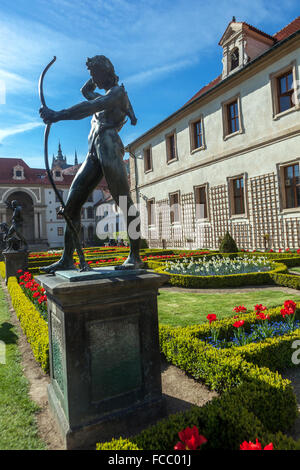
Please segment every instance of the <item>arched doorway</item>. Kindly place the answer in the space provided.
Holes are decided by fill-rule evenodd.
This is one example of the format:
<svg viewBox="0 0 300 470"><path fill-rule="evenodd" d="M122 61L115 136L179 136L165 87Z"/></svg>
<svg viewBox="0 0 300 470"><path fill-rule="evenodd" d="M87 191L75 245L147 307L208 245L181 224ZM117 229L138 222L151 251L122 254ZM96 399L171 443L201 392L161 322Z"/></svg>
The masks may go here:
<svg viewBox="0 0 300 470"><path fill-rule="evenodd" d="M25 238L29 244L34 242L35 237L34 236L34 212L33 201L31 197L26 193L22 191L16 191L9 195L7 199L9 203L14 200L18 201L18 204L22 207L23 227L23 234ZM12 210L9 208L7 208L6 213L6 219L9 226L11 222L12 216Z"/></svg>

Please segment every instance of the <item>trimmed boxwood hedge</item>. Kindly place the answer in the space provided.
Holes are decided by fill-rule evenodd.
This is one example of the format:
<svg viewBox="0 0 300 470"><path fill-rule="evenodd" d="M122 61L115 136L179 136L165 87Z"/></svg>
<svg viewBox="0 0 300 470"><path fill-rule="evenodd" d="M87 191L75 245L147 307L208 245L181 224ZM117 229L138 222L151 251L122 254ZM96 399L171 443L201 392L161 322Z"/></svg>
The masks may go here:
<svg viewBox="0 0 300 470"><path fill-rule="evenodd" d="M289 274L285 273L272 273L272 278L275 284L282 286L288 287L294 289L300 290L300 276L298 275Z"/></svg>
<svg viewBox="0 0 300 470"><path fill-rule="evenodd" d="M202 340L209 335L210 326L207 324L183 328L176 328L160 325L160 342L161 350L167 360L220 393L220 397L214 399L201 408L193 407L186 412L172 415L162 420L131 439L115 439L110 442L97 444L97 449L132 450L142 449L149 450L172 450L178 439L178 432L188 426L196 425L209 441L202 449L219 449L238 450L241 443L245 440L254 442L257 437L263 446L273 441L274 448L280 450L300 450L300 442L281 434L292 426L297 416L297 408L296 399L290 381L283 379L277 372L278 367L290 366L288 353L292 341L300 337L300 330L295 331L290 337L282 337L243 347L219 350L207 344ZM47 325L22 290L15 278L10 278L8 285L14 307L20 320L21 325L32 347L36 358L44 370L48 370L48 332ZM232 333L234 318L214 322L214 328L220 328L220 334L226 336ZM247 329L258 318L252 313L242 316ZM280 308L268 310L272 321L280 317ZM300 304L297 304L297 317L299 314ZM5 271L0 263L0 274Z"/></svg>
<svg viewBox="0 0 300 470"><path fill-rule="evenodd" d="M276 450L285 450L300 449L300 441L295 441L282 433L292 426L297 416L297 403L290 381L283 379L275 369L288 362L281 359L281 354L287 354L287 338L277 338L273 341L262 344L253 344L248 347L219 350L207 344L198 338L209 334L210 325L203 325L183 328L160 325L160 339L161 351L169 362L170 362L222 394L201 408L193 407L188 411L175 414L164 419L135 436L128 439L120 438L104 443L97 443L97 450L153 450L168 451L173 450L178 438L178 432L187 427L196 425L208 441L203 450L215 449L238 450L241 443L245 440L255 442L257 437L264 446L271 442ZM214 328L221 328L224 335L231 333L234 318L214 322ZM280 308L268 310L272 320L278 319ZM255 313L242 316L249 325L256 317ZM292 335L294 340L300 336L299 330ZM275 368L273 372L266 366L267 364Z"/></svg>
<svg viewBox="0 0 300 470"><path fill-rule="evenodd" d="M48 327L47 322L43 319L38 311L28 297L24 293L17 280L15 277L9 277L7 287L11 297L11 301L23 331L27 338L27 340L31 347L35 358L45 372L49 372L49 348Z"/></svg>
<svg viewBox="0 0 300 470"><path fill-rule="evenodd" d="M274 284L273 275L280 273L286 273L287 271L285 264L279 263L272 263L272 271L243 274L238 274L219 276L215 275L211 276L200 276L177 274L172 274L166 271L166 267L162 264L156 267L154 271L168 275L168 282L172 285L188 288L211 288L234 287L249 285L253 285Z"/></svg>

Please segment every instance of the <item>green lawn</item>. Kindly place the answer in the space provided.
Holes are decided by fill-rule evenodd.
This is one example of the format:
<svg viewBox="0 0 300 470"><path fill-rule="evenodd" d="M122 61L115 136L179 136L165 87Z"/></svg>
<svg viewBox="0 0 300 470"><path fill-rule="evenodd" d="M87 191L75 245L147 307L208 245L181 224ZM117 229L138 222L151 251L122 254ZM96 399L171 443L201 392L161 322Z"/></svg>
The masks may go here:
<svg viewBox="0 0 300 470"><path fill-rule="evenodd" d="M272 307L282 305L284 301L289 299L300 302L300 293L291 295L280 291L264 290L254 290L253 292L235 293L216 293L210 294L192 293L170 292L161 290L158 299L158 305L159 323L174 326L184 326L203 323L208 321L206 318L207 314L212 313L217 314L217 318L220 319L234 315L233 307L239 305L243 305L252 312L255 304L262 304L268 307Z"/></svg>
<svg viewBox="0 0 300 470"><path fill-rule="evenodd" d="M2 348L5 343L5 352L4 357L0 356L0 450L37 450L45 449L45 444L38 438L35 414L38 409L37 405L28 397L28 382L22 372L22 368L20 362L20 354L17 345L17 335L13 326L10 322L10 316L7 304L5 300L3 291L0 287L0 339Z"/></svg>
<svg viewBox="0 0 300 470"><path fill-rule="evenodd" d="M300 267L298 266L296 267L294 267L290 268L290 271L294 271L300 273Z"/></svg>

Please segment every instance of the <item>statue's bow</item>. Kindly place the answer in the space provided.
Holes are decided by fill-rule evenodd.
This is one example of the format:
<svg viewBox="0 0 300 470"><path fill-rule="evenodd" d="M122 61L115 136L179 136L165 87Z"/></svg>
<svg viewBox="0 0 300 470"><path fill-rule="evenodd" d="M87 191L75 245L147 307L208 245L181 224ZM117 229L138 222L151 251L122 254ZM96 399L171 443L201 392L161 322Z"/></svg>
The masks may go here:
<svg viewBox="0 0 300 470"><path fill-rule="evenodd" d="M79 238L78 233L72 221L69 217L64 211L63 215L69 228L71 231L75 247L79 258L79 262L81 271L90 270L89 266L86 262ZM51 126L51 122L46 125L44 136L44 155L45 165L48 177L56 195L64 210L66 208L62 197L55 184L49 167L48 148L48 139ZM42 106L46 107L46 105L43 90L43 83L45 75L49 69L56 60L56 55L45 68L42 73L39 80L39 95Z"/></svg>

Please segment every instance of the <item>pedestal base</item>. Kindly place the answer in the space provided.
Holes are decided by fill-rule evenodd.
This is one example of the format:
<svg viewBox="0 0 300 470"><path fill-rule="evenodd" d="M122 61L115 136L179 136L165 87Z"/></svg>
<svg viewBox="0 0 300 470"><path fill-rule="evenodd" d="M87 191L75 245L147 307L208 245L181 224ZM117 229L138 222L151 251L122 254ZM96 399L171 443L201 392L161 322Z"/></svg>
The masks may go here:
<svg viewBox="0 0 300 470"><path fill-rule="evenodd" d="M28 256L29 252L27 251L3 251L4 261L5 259L6 273L6 285L8 282L9 277L13 276L17 276L17 272L19 269L26 270L28 267Z"/></svg>
<svg viewBox="0 0 300 470"><path fill-rule="evenodd" d="M109 441L113 438L123 437L124 438L132 436L158 421L166 416L166 410L164 397L148 403L144 403L138 406L136 405L119 411L103 417L99 416L95 422L91 422L84 424L79 427L71 429L65 415L54 389L51 384L48 387L48 399L51 411L57 423L63 439L64 445L67 450L95 450L96 443Z"/></svg>
<svg viewBox="0 0 300 470"><path fill-rule="evenodd" d="M73 271L58 273L54 276L47 275L37 276L37 281L46 289L48 300L50 359L50 369L51 383L48 390L49 401L54 415L57 421L67 449L95 448L95 443L122 436L127 437L164 417L164 402L162 398L157 308L157 289L167 280L167 276L144 270L130 270L120 271L112 269L108 270L95 270L86 274Z"/></svg>

